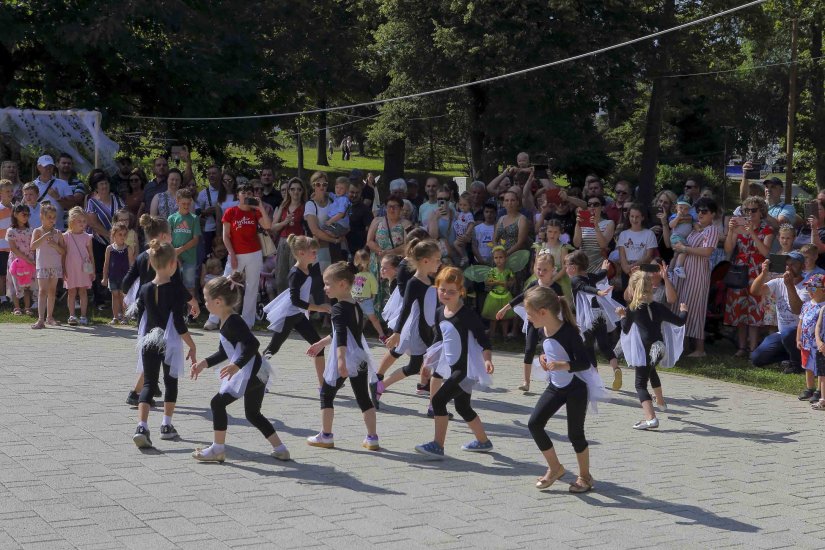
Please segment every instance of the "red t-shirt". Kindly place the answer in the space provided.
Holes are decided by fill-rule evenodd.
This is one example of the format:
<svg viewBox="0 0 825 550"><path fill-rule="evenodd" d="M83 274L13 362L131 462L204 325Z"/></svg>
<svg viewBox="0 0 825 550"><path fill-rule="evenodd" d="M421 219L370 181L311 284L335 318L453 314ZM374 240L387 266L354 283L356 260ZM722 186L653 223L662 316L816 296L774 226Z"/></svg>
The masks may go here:
<svg viewBox="0 0 825 550"><path fill-rule="evenodd" d="M230 223L230 237L232 246L236 254L246 254L260 251L261 247L257 236L258 220L262 215L259 210L253 209L245 211L234 205L225 211L222 218L222 223Z"/></svg>
<svg viewBox="0 0 825 550"><path fill-rule="evenodd" d="M304 234L303 227L303 218L304 206L300 205L293 213L293 223L284 226L279 234L280 238L287 238L290 234L302 235ZM282 210L279 222L283 222L286 218L288 214L287 209Z"/></svg>

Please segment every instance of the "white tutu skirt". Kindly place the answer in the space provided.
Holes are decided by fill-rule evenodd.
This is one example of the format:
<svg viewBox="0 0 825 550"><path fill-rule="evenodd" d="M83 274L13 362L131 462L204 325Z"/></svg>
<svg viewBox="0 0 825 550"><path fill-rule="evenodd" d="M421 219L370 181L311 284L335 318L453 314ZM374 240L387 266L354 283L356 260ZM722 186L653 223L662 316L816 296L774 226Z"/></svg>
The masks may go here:
<svg viewBox="0 0 825 550"><path fill-rule="evenodd" d="M183 351L183 342L175 327L172 314L170 314L165 330L158 327L146 333L146 315L145 311L139 322L137 345L137 358L136 373L144 373L142 354L146 350L153 350L164 355L164 363L170 366L170 376L178 379L183 376L185 364L185 357Z"/></svg>
<svg viewBox="0 0 825 550"><path fill-rule="evenodd" d="M444 379L451 377L453 367L459 359L461 354L461 343L459 335L452 324L445 321L440 326L444 340L435 343L427 349L424 359L424 366ZM492 377L486 370L483 355L483 349L470 332L467 339L468 350L467 355L466 376L459 386L469 394L475 387L486 388L492 386Z"/></svg>
<svg viewBox="0 0 825 550"><path fill-rule="evenodd" d="M389 327L394 327L396 323L403 306L403 300L399 290L397 287L391 294L387 302L382 309L382 317Z"/></svg>
<svg viewBox="0 0 825 550"><path fill-rule="evenodd" d="M242 368L231 378L220 379L220 369L216 370L216 375L221 384L219 391L220 394L228 394L235 398L240 398L244 395L258 356L257 354L244 365L237 365ZM269 388L274 378L274 370L271 365L265 358L261 357L261 365L257 374L257 378ZM237 361L243 352L242 346L234 346L224 337L220 335L220 343L229 359L229 363L237 364Z"/></svg>
<svg viewBox="0 0 825 550"><path fill-rule="evenodd" d="M663 341L654 343L650 350L646 350L643 344L637 327L633 325L627 334L621 331L619 342L615 351L617 356L623 356L628 366L632 368L653 364L666 368L673 368L683 352L685 326L678 327L669 323L662 323L662 329Z"/></svg>
<svg viewBox="0 0 825 550"><path fill-rule="evenodd" d="M289 288L287 289L277 296L277 297L264 307L263 312L269 322L268 329L277 333L282 331L284 325L285 319L296 314L302 313L309 317L309 312L293 305L291 300ZM307 285L311 279L307 279Z"/></svg>
<svg viewBox="0 0 825 550"><path fill-rule="evenodd" d="M368 375L368 382L371 384L378 382L376 367L365 338L362 335L360 348L356 343L355 338L349 330L347 332L347 344L345 357L348 377L354 377L359 375L359 368L366 364ZM324 374L324 381L331 386L335 386L340 375L338 371L338 357L337 350L331 349L327 356ZM332 342L336 341L334 328L333 330Z"/></svg>
<svg viewBox="0 0 825 550"><path fill-rule="evenodd" d="M593 412L598 414L598 402L607 402L611 397L607 391L597 369L594 366L589 369L572 373L576 377L580 379L587 384L588 390L588 402ZM538 359L534 359L532 366L531 377L534 380L541 380L551 384L551 371L544 371L541 367Z"/></svg>

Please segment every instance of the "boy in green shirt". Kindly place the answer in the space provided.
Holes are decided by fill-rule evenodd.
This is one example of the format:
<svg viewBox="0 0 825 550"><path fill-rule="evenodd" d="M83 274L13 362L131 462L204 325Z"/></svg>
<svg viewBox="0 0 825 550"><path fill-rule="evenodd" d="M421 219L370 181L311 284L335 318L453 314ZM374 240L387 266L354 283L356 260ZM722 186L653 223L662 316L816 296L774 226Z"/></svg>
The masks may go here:
<svg viewBox="0 0 825 550"><path fill-rule="evenodd" d="M184 285L190 292L192 296L197 296L196 291L198 266L197 261L197 246L201 233L201 229L199 217L192 213L193 200L191 191L187 189L182 189L177 192L176 199L179 210L167 218L172 232L172 245L175 249L180 265L181 275Z"/></svg>

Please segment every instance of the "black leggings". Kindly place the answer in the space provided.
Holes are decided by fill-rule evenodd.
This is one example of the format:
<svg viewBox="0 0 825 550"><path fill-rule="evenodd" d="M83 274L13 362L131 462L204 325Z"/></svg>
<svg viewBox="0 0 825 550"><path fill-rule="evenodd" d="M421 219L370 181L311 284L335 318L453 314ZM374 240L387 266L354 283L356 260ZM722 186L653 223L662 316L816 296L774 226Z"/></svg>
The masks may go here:
<svg viewBox="0 0 825 550"><path fill-rule="evenodd" d="M424 355L411 355L410 358L409 363L401 369L403 373L406 377L419 374L423 363Z"/></svg>
<svg viewBox="0 0 825 550"><path fill-rule="evenodd" d="M528 428L539 449L543 452L553 447L553 443L545 431L545 427L550 418L565 404L567 405L567 415L568 437L576 453L581 453L589 446L584 433L584 425L588 403L588 389L586 383L574 376L570 384L563 388L557 388L551 382L539 399L528 421Z"/></svg>
<svg viewBox="0 0 825 550"><path fill-rule="evenodd" d="M592 365L597 365L595 349L595 343L598 343L599 350L608 360L612 360L616 358L610 336L608 331L606 322L603 318L599 318L594 323L591 329L584 333L584 343Z"/></svg>
<svg viewBox="0 0 825 550"><path fill-rule="evenodd" d="M641 403L652 400L651 396L647 389L648 379L650 382L651 387L655 389L661 387L661 383L655 365L646 364L648 365L637 367L635 375L635 386L638 397Z"/></svg>
<svg viewBox="0 0 825 550"><path fill-rule="evenodd" d="M265 392L265 385L254 372L248 381L244 396L244 408L246 419L253 425L267 438L275 433L274 427L261 412L261 407ZM227 393L223 394L218 393L213 397L210 404L213 415L213 427L215 431L226 431L228 426L228 416L226 410L227 406L236 401L236 398Z"/></svg>
<svg viewBox="0 0 825 550"><path fill-rule="evenodd" d="M144 403L150 403L155 392L159 388L158 383L162 364L164 383L165 389L164 402L174 403L177 401L178 389L178 379L170 376L170 365L164 363L164 354L158 352L154 350L143 350L142 355L144 378L144 384L139 397L139 402Z"/></svg>
<svg viewBox="0 0 825 550"><path fill-rule="evenodd" d="M365 412L373 408L373 403L369 393L368 372L365 370L360 372L357 376L349 378L356 400L361 411ZM333 402L338 392L343 386L346 380L346 377L339 377L336 382L335 386L329 385L326 381L322 384L320 395L321 409L334 409Z"/></svg>
<svg viewBox="0 0 825 550"><path fill-rule="evenodd" d="M275 332L272 337L270 342L264 352L273 355L277 353L292 331L296 330L308 343L313 344L320 340L320 336L304 314L300 313L287 317L284 321L284 325L280 332ZM318 355L323 357L324 353L323 348Z"/></svg>
<svg viewBox="0 0 825 550"><path fill-rule="evenodd" d="M523 364L532 364L535 357L537 347L539 340L539 331L532 323L528 323L528 326L526 336L526 341Z"/></svg>
<svg viewBox="0 0 825 550"><path fill-rule="evenodd" d="M476 419L478 416L471 405L471 395L465 391L460 387L460 383L465 377L461 371L454 371L450 378L445 379L443 384L432 397L432 407L434 416L448 416L447 403L451 400L453 400L456 411L468 423Z"/></svg>

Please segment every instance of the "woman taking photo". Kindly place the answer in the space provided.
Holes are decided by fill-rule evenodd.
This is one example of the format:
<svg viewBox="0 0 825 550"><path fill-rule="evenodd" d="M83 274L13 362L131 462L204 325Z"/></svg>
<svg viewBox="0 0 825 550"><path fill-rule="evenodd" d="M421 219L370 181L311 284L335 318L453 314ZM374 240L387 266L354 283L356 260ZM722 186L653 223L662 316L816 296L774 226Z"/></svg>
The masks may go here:
<svg viewBox="0 0 825 550"><path fill-rule="evenodd" d="M718 210L716 203L709 199L699 198L694 205L697 215L697 226L688 236L685 243L677 243L674 247L674 252L687 254L684 266L686 278L677 278L677 303L686 303L688 310L686 325L686 337L694 341L694 350L688 357L705 357L704 338L704 331L710 280L710 266L709 259L717 245L720 234L713 220Z"/></svg>
<svg viewBox="0 0 825 550"><path fill-rule="evenodd" d="M150 214L153 216L158 216L166 219L178 210L177 201L177 193L180 188L182 181L182 172L176 168L172 168L169 172L167 178L167 190L158 194L153 197L150 207Z"/></svg>
<svg viewBox="0 0 825 550"><path fill-rule="evenodd" d="M263 207L261 202L254 198L252 187L246 183L237 189L239 204L228 208L222 215L222 229L223 241L228 253L228 259L223 276L228 276L237 271L245 274L241 315L248 326L252 327L255 320L256 304L263 261L260 243L258 239L258 227L269 230L272 224ZM211 315L204 326L204 330L215 330L218 326L218 316Z"/></svg>
<svg viewBox="0 0 825 550"><path fill-rule="evenodd" d="M87 202L86 208L88 225L93 236L92 247L96 274L93 289L96 303L100 304L105 297L105 291L100 284L103 274L103 269L106 249L110 242L110 232L116 212L125 206L122 200L110 191L110 183L105 173L94 173L89 180L91 194Z"/></svg>
<svg viewBox="0 0 825 550"><path fill-rule="evenodd" d="M329 198L328 187L328 177L326 173L318 171L309 178L313 193L310 200L306 202L304 209L304 216L312 236L318 241L320 246L317 257L318 263L322 273L331 263L332 259L330 249L330 245L336 246L340 242L339 238L322 230L320 226L326 223L329 216L328 211L332 203Z"/></svg>
<svg viewBox="0 0 825 550"><path fill-rule="evenodd" d="M126 207L133 216L138 220L144 212L144 189L147 183L146 177L142 170L138 169L133 169L129 176L123 197Z"/></svg>
<svg viewBox="0 0 825 550"><path fill-rule="evenodd" d="M303 224L304 209L306 200L306 191L302 181L298 178L293 178L289 180L283 202L275 213L272 231L278 234L276 259L275 282L278 294L282 293L288 286L288 273L296 261L287 242L287 238L291 235L304 235Z"/></svg>
<svg viewBox="0 0 825 550"><path fill-rule="evenodd" d="M773 230L766 221L767 213L767 203L760 197L748 197L742 202L741 216L732 217L728 226L728 234L724 244L725 253L732 256L732 266L746 266L748 271L748 279L746 287L741 289L728 289L723 323L737 328L738 350L735 357L747 357L758 344L759 328L763 326L764 308L762 297L750 295L750 286L761 271L761 265L770 253L774 238Z"/></svg>
<svg viewBox="0 0 825 550"><path fill-rule="evenodd" d="M573 241L574 246L581 249L588 257L588 273L594 273L599 271L605 258L607 258L613 239L615 228L614 222L606 218L603 213L604 203L604 198L599 196L592 196L587 199L587 210L578 210Z"/></svg>

